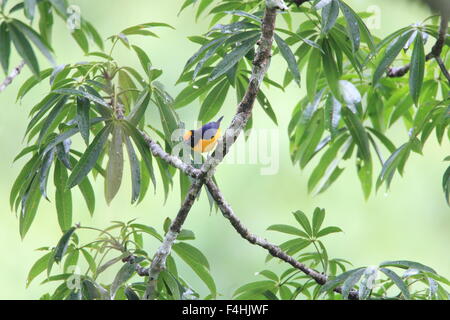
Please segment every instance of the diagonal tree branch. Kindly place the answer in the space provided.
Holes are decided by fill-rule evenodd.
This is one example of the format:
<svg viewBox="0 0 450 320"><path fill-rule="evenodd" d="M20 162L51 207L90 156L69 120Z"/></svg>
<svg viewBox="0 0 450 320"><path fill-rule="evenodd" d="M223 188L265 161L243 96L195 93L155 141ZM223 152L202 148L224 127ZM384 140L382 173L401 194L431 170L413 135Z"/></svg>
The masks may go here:
<svg viewBox="0 0 450 320"><path fill-rule="evenodd" d="M450 14L445 10L443 10L441 15L439 33L438 37L430 53L426 57L426 61L429 61L433 59L436 59L441 69L446 77L448 76L448 71L442 62L442 65L439 61L440 58L444 47L447 36L449 19L450 19ZM387 76L391 78L403 77L405 75L410 71L411 65L412 64L408 64L400 67L392 67L388 69ZM447 78L450 81L450 78Z"/></svg>
<svg viewBox="0 0 450 320"><path fill-rule="evenodd" d="M310 268L284 252L281 248L269 242L265 239L263 239L250 232L235 214L230 204L228 204L216 184L212 181L208 179L206 185L210 193L220 209L224 217L229 220L234 229L245 239L252 244L257 245L267 250L272 256L288 263L308 276L315 280L318 284L323 285L329 280L326 275ZM357 291L351 291L348 298L355 300L359 300ZM342 293L342 287L338 287L334 289L335 292Z"/></svg>
<svg viewBox="0 0 450 320"><path fill-rule="evenodd" d="M266 0L266 7L264 17L262 23L262 33L257 52L253 64L252 75L250 79L249 84L243 99L240 104L230 126L226 131L224 136L219 142L215 152L202 166L200 174L191 186L185 199L175 219L172 223L161 246L157 251L153 259L149 272L149 281L144 299L155 299L156 284L159 274L165 267L166 260L186 218L190 211L195 200L198 196L202 187L208 178L213 175L215 169L222 160L247 123L251 115L260 86L270 64L276 18L277 13L277 9L285 10L287 8L283 0Z"/></svg>
<svg viewBox="0 0 450 320"><path fill-rule="evenodd" d="M25 63L23 60L18 66L14 68L11 72L4 80L0 85L0 93L4 91L14 80L21 72L25 65Z"/></svg>

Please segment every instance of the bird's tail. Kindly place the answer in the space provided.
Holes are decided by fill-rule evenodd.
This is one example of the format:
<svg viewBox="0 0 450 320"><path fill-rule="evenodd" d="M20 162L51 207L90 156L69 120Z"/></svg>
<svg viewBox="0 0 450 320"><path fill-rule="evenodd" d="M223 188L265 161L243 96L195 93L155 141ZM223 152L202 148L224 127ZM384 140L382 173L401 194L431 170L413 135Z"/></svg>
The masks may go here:
<svg viewBox="0 0 450 320"><path fill-rule="evenodd" d="M216 122L217 123L221 123L222 119L223 121L224 116L220 117Z"/></svg>

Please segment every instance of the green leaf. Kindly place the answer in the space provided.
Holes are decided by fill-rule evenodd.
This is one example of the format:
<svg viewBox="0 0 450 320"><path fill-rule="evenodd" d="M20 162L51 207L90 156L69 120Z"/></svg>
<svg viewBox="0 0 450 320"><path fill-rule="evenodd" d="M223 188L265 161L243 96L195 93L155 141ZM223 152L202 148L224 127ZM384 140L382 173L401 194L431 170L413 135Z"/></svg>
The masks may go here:
<svg viewBox="0 0 450 320"><path fill-rule="evenodd" d="M316 208L313 214L312 224L313 232L313 236L317 236L325 217L325 210L320 208Z"/></svg>
<svg viewBox="0 0 450 320"><path fill-rule="evenodd" d="M339 227L331 226L332 227L327 227L319 231L316 236L318 238L323 237L329 234L343 232Z"/></svg>
<svg viewBox="0 0 450 320"><path fill-rule="evenodd" d="M322 293L324 292L328 292L332 290L338 286L348 278L349 276L358 271L360 271L364 272L366 268L357 268L359 269L352 270L345 272L333 279L329 280L321 287L319 292Z"/></svg>
<svg viewBox="0 0 450 320"><path fill-rule="evenodd" d="M273 272L269 270L264 270L257 273L259 275L261 275L271 280L278 282L279 280L278 276Z"/></svg>
<svg viewBox="0 0 450 320"><path fill-rule="evenodd" d="M329 87L334 96L340 101L340 88L339 84L340 76L339 70L332 50L329 41L325 39L323 42L322 47L323 51L322 56L322 60L324 73Z"/></svg>
<svg viewBox="0 0 450 320"><path fill-rule="evenodd" d="M11 41L10 36L8 31L8 27L7 22L3 21L0 26L0 63L6 75L8 72L9 68L9 64L11 49Z"/></svg>
<svg viewBox="0 0 450 320"><path fill-rule="evenodd" d="M105 198L108 205L110 205L111 202L117 194L120 188L122 182L124 162L123 149L123 127L119 124L114 124L112 130L112 136L110 144L110 148L108 154L109 158L106 171L105 182Z"/></svg>
<svg viewBox="0 0 450 320"><path fill-rule="evenodd" d="M271 231L275 231L288 234L299 236L304 238L309 239L309 235L299 229L291 226L289 225L280 224L276 224L269 227L267 230Z"/></svg>
<svg viewBox="0 0 450 320"><path fill-rule="evenodd" d="M208 78L202 78L188 86L179 93L175 99L173 107L177 109L181 108L191 103L205 93L208 92L215 83L214 81L208 82Z"/></svg>
<svg viewBox="0 0 450 320"><path fill-rule="evenodd" d="M43 197L47 199L48 200L46 189L48 178L48 176L51 166L53 163L55 152L55 150L52 150L52 151L46 154L45 155L42 161L42 165L40 170L39 173L39 177L40 191Z"/></svg>
<svg viewBox="0 0 450 320"><path fill-rule="evenodd" d="M197 22L200 16L213 1L214 0L200 0L200 1L195 18L195 19Z"/></svg>
<svg viewBox="0 0 450 320"><path fill-rule="evenodd" d="M88 178L84 178L78 186L84 198L89 211L91 215L92 216L95 210L95 196L93 188Z"/></svg>
<svg viewBox="0 0 450 320"><path fill-rule="evenodd" d="M13 18L12 23L13 25L36 46L52 65L55 65L56 63L51 53L52 50L48 44L43 40L41 36L28 26L20 21Z"/></svg>
<svg viewBox="0 0 450 320"><path fill-rule="evenodd" d="M87 149L83 155L74 168L67 182L67 188L71 189L72 188L82 182L82 181L89 173L96 164L99 157L104 148L104 146L110 133L112 129L112 125L108 124L99 132Z"/></svg>
<svg viewBox="0 0 450 320"><path fill-rule="evenodd" d="M421 32L417 32L414 44L414 48L411 59L411 65L409 81L410 93L416 105L418 105L425 73L425 61L426 61L424 45L423 40L423 36Z"/></svg>
<svg viewBox="0 0 450 320"><path fill-rule="evenodd" d="M239 294L251 292L254 293L261 293L267 290L274 290L276 285L277 284L273 281L267 280L262 280L264 281L259 281L246 284L237 289L233 294L233 297L235 297L239 295Z"/></svg>
<svg viewBox="0 0 450 320"><path fill-rule="evenodd" d="M319 49L313 48L310 55L308 60L307 75L306 84L308 97L311 102L314 101L315 95L317 94L317 90L318 80L321 74L321 62L322 64L321 54Z"/></svg>
<svg viewBox="0 0 450 320"><path fill-rule="evenodd" d="M39 30L42 37L45 41L46 43L50 43L51 41L52 29L54 21L50 3L42 1L38 3L39 13Z"/></svg>
<svg viewBox="0 0 450 320"><path fill-rule="evenodd" d="M39 180L36 174L31 183L29 190L27 190L22 200L22 209L20 213L19 228L21 237L23 239L31 226L32 222L34 221L41 198L42 198L39 186Z"/></svg>
<svg viewBox="0 0 450 320"><path fill-rule="evenodd" d="M209 81L213 81L229 71L232 68L254 47L260 36L256 36L244 42L239 46L225 56L213 70L209 78Z"/></svg>
<svg viewBox="0 0 450 320"><path fill-rule="evenodd" d="M380 268L380 271L387 275L401 291L404 297L408 300L411 298L410 295L407 284L393 271L385 268Z"/></svg>
<svg viewBox="0 0 450 320"><path fill-rule="evenodd" d="M178 116L174 109L173 109L171 101L168 101L167 92L161 92L161 90L157 90L155 93L155 102L158 108L163 129L166 139L165 137L166 142L172 142L172 134L178 129L178 125L179 121Z"/></svg>
<svg viewBox="0 0 450 320"><path fill-rule="evenodd" d="M292 74L296 83L300 86L301 77L298 65L295 57L289 45L280 37L276 34L275 35L275 40L282 55L286 61L288 65L288 67Z"/></svg>
<svg viewBox="0 0 450 320"><path fill-rule="evenodd" d="M312 118L308 124L299 144L299 150L296 155L295 159L300 159L300 167L303 168L310 162L316 152L316 149L320 142L325 129L324 113L324 109L317 110Z"/></svg>
<svg viewBox="0 0 450 320"><path fill-rule="evenodd" d="M361 122L355 114L348 108L343 108L342 113L345 122L349 130L354 141L358 146L362 155L362 159L367 162L371 162L371 158L370 147L368 136Z"/></svg>
<svg viewBox="0 0 450 320"><path fill-rule="evenodd" d="M400 36L396 38L390 43L376 69L373 75L373 85L376 86L380 80L387 70L387 69L394 61L404 47L406 43L410 37L413 31L409 31Z"/></svg>
<svg viewBox="0 0 450 320"><path fill-rule="evenodd" d="M89 144L90 128L89 119L90 103L88 99L79 97L77 99L77 115L76 119L77 123L80 133L84 140L87 146Z"/></svg>
<svg viewBox="0 0 450 320"><path fill-rule="evenodd" d="M139 198L141 190L141 175L140 164L133 146L129 137L125 135L125 142L127 150L130 166L132 182L132 196L131 203L134 204Z"/></svg>
<svg viewBox="0 0 450 320"><path fill-rule="evenodd" d="M127 300L140 300L140 297L138 296L134 290L127 286L124 291L124 293L127 298Z"/></svg>
<svg viewBox="0 0 450 320"><path fill-rule="evenodd" d="M360 279L366 270L364 268L358 270L358 269L351 273L344 282L342 286L342 295L344 299L348 299L349 293Z"/></svg>
<svg viewBox="0 0 450 320"><path fill-rule="evenodd" d="M139 59L144 71L148 74L152 65L151 61L147 54L140 47L136 46L133 45L132 47L136 53Z"/></svg>
<svg viewBox="0 0 450 320"><path fill-rule="evenodd" d="M34 18L36 9L37 0L24 0L24 9L25 15L31 22Z"/></svg>
<svg viewBox="0 0 450 320"><path fill-rule="evenodd" d="M82 286L81 290L83 295L87 300L92 300L101 299L102 297L97 284L94 282L88 279L84 279L81 284Z"/></svg>
<svg viewBox="0 0 450 320"><path fill-rule="evenodd" d="M303 229L311 238L313 234L311 226L309 221L306 215L301 211L297 211L293 213L293 214L298 223L302 226Z"/></svg>
<svg viewBox="0 0 450 320"><path fill-rule="evenodd" d="M64 95L68 95L70 96L72 95L86 98L93 102L108 108L110 107L108 103L103 100L103 99L92 94L84 91L71 88L60 88L62 89L57 89L52 92Z"/></svg>
<svg viewBox="0 0 450 320"><path fill-rule="evenodd" d="M135 265L128 262L124 264L116 275L112 284L111 283L110 293L111 299L114 299L118 289L132 277L135 272Z"/></svg>
<svg viewBox="0 0 450 320"><path fill-rule="evenodd" d="M39 134L38 141L39 144L46 138L48 134L52 132L55 127L59 124L60 117L63 116L63 112L66 105L68 98L64 97L60 99L59 100L53 108L52 110L47 117L43 122L42 127L40 130Z"/></svg>
<svg viewBox="0 0 450 320"><path fill-rule="evenodd" d="M12 24L8 24L8 27L12 41L16 49L19 54L24 60L27 65L35 76L39 78L39 65L35 54L29 42L26 38L22 33L22 32L17 29L17 27Z"/></svg>
<svg viewBox="0 0 450 320"><path fill-rule="evenodd" d="M449 206L450 204L450 167L448 167L443 176L442 185L446 200Z"/></svg>
<svg viewBox="0 0 450 320"><path fill-rule="evenodd" d="M206 123L213 119L217 114L224 103L230 87L229 81L226 79L222 80L217 86L212 89L205 99L202 105L199 113L198 120L204 123Z"/></svg>
<svg viewBox="0 0 450 320"><path fill-rule="evenodd" d="M264 111L274 123L276 125L278 125L278 122L277 117L270 102L267 97L262 90L259 90L257 97L258 102L261 107L262 107Z"/></svg>
<svg viewBox="0 0 450 320"><path fill-rule="evenodd" d="M86 249L82 248L80 249L85 259L89 266L89 271L95 274L97 267L95 261L95 260L92 256Z"/></svg>
<svg viewBox="0 0 450 320"><path fill-rule="evenodd" d="M399 147L388 159L384 164L381 172L377 182L377 190L385 181L388 189L389 189L392 179L401 162L410 151L408 142Z"/></svg>
<svg viewBox="0 0 450 320"><path fill-rule="evenodd" d="M338 166L341 158L341 156L338 157L338 155L342 154L348 145L349 139L348 134L346 134L336 139L334 142L333 141L322 157L319 163L311 174L308 183L308 192L312 192L323 178L325 177ZM341 150L341 153L338 152Z"/></svg>
<svg viewBox="0 0 450 320"><path fill-rule="evenodd" d="M72 194L70 190L66 190L65 187L67 182L68 176L67 170L61 162L57 161L55 165L54 178L54 183L56 188L55 195L55 203L60 227L63 232L67 231L72 225Z"/></svg>
<svg viewBox="0 0 450 320"><path fill-rule="evenodd" d="M338 1L342 12L346 21L348 33L352 41L353 51L355 52L359 50L360 46L361 37L358 19L359 18L357 14L349 7L347 5L340 1Z"/></svg>
<svg viewBox="0 0 450 320"><path fill-rule="evenodd" d="M103 51L104 49L104 45L102 37L89 21L83 21L83 28L89 35L97 46Z"/></svg>
<svg viewBox="0 0 450 320"><path fill-rule="evenodd" d="M193 231L185 229L182 229L177 237L177 240L183 241L190 240L195 240L195 235Z"/></svg>
<svg viewBox="0 0 450 320"><path fill-rule="evenodd" d="M165 271L164 271L160 273L161 280L165 283L170 292L170 293L174 300L181 300L180 286L179 285L177 281L169 272Z"/></svg>
<svg viewBox="0 0 450 320"><path fill-rule="evenodd" d="M143 161L153 183L154 187L156 187L156 180L153 167L152 160L153 157L144 139L138 129L133 126L127 121L122 122L127 133L133 140L135 145L138 149L141 155Z"/></svg>
<svg viewBox="0 0 450 320"><path fill-rule="evenodd" d="M84 53L87 54L89 53L89 42L86 36L82 30L80 29L76 29L71 32L71 33L72 36L75 40Z"/></svg>
<svg viewBox="0 0 450 320"><path fill-rule="evenodd" d="M64 234L60 240L59 241L55 249L54 256L53 260L57 263L61 262L63 258L67 251L70 240L72 236L75 232L77 228L76 227L72 227L66 232Z"/></svg>
<svg viewBox="0 0 450 320"><path fill-rule="evenodd" d="M335 0L331 0L329 4L322 8L322 32L323 34L327 34L334 26L338 17L339 13L339 6L338 1Z"/></svg>
<svg viewBox="0 0 450 320"><path fill-rule="evenodd" d="M201 251L189 244L182 242L178 242L180 243L176 243L173 247L174 251L178 255L184 260L188 259L200 264L209 270L210 266L208 261Z"/></svg>
<svg viewBox="0 0 450 320"><path fill-rule="evenodd" d="M144 91L141 96L137 100L133 109L131 112L127 117L128 120L132 125L137 126L144 116L150 102L151 96L151 91Z"/></svg>
<svg viewBox="0 0 450 320"><path fill-rule="evenodd" d="M205 261L203 261L203 264L198 262L197 260L192 259L192 255L194 251L191 250L187 251L183 249L185 249L187 244L183 243L185 247L182 249L179 248L181 243L178 243L173 246L174 250L189 266L205 284L209 289L212 296L214 297L217 295L217 291L215 283L208 270L205 266ZM200 262L204 259L200 258ZM201 256L195 255L199 258Z"/></svg>
<svg viewBox="0 0 450 320"><path fill-rule="evenodd" d="M49 252L36 261L31 268L28 274L26 287L27 286L28 288L34 278L35 279L38 275L39 275L44 272L47 268L49 261L52 257L53 253Z"/></svg>
<svg viewBox="0 0 450 320"><path fill-rule="evenodd" d="M423 264L411 261L401 260L397 260L399 261L386 261L380 264L380 267L395 267L405 269L411 269L409 268L420 270L418 271L428 272L436 274L435 270Z"/></svg>

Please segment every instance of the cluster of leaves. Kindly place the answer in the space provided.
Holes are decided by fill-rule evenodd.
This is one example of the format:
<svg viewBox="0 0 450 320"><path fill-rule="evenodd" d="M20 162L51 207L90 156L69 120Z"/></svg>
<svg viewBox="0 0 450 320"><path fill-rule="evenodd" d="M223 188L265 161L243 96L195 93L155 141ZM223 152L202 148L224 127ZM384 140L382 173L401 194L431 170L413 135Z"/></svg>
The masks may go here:
<svg viewBox="0 0 450 320"><path fill-rule="evenodd" d="M145 250L143 238L148 235L162 243L163 237L155 228L137 223L133 220L126 223L117 221L104 230L88 227L77 226L69 229L62 237L55 248L42 248L38 250L46 252L32 267L28 275L27 286L37 277L43 275L44 279L40 284L59 284L54 291L44 295L42 299L60 300L64 299L87 300L140 300L144 295L148 281L148 276L140 274L136 270L144 270L150 266L152 255ZM167 257L167 269L161 272L156 290L157 298L163 300L188 300L201 298L199 294L192 289L179 273L177 267L179 259L193 270L196 275L202 280L210 292L206 298L213 299L217 294L216 286L209 272L210 266L208 260L200 250L187 242L195 239L194 233L189 230L182 230L172 248L177 258L176 260L172 254ZM82 244L78 236L81 231L95 232L97 236L90 242ZM166 219L163 230L167 233L170 223L170 219ZM112 273L116 275L111 280Z"/></svg>
<svg viewBox="0 0 450 320"><path fill-rule="evenodd" d="M216 117L224 103L231 86L235 89L237 102L242 101L251 71L252 63L255 53L255 46L261 35L261 20L260 15L253 15L240 11L233 11L234 18L230 24L223 25L219 24L215 26L204 36L197 36L189 37L190 40L202 46L187 62L178 83L186 83L187 87L180 92L175 100L174 107L179 108L186 106L198 99L202 100L198 120L205 123ZM272 106L264 92L260 91L257 98L259 104L274 123L277 124L277 119ZM271 84L281 89L280 85L267 77L263 80L267 84ZM249 21L239 20L240 16L245 16ZM251 120L246 129L250 129L252 125ZM286 44L283 49L290 50Z"/></svg>
<svg viewBox="0 0 450 320"><path fill-rule="evenodd" d="M388 189L396 171L402 174L411 152L421 153L423 146L434 130L439 143L443 142L444 136L450 137L449 124L449 83L436 75L438 63L430 61L426 69L425 45L427 41L438 38L438 19L434 18L400 29L384 39L373 37L362 19L370 14L354 12L343 0L323 0L309 2L282 15L289 29L277 28L275 37L277 48L274 53L279 53L287 62L288 67L281 85L266 77L265 84L283 90L294 80L299 85L303 80L308 94L295 107L288 129L292 162L303 168L322 153L321 158L308 182L309 192L323 193L337 180L344 170L340 163L356 156L356 168L365 197L369 197L373 188L374 163L373 154L379 159L382 169L376 184L377 190L384 182ZM242 81L247 81L247 66L252 59L262 13L260 1L237 2L223 0L209 11L214 28L204 37L190 37L203 46L188 62L179 81L189 83L176 99L176 107L182 107L199 98L202 105L198 120L208 121L218 113L225 100L230 85L236 88L238 101L242 96ZM385 134L388 129L402 119L409 136L409 140L398 148ZM384 78L386 70L397 61L411 61L409 80ZM198 3L197 18L215 2L210 0L196 1L187 0L182 9ZM275 111L262 92L258 100L268 115L277 123ZM298 13L308 18L296 28L292 30L292 19ZM231 23L223 25L217 22L231 16ZM444 61L448 61L448 46L442 54ZM300 71L306 69L305 80L300 79ZM382 147L386 149L390 157L384 157ZM281 34L288 36L283 41Z"/></svg>
<svg viewBox="0 0 450 320"><path fill-rule="evenodd" d="M296 237L281 244L280 248L284 251L309 267L329 275L329 281L323 286L319 285L312 279L295 268L288 268L279 276L271 270L264 270L256 274L266 279L246 284L237 289L234 294L234 299L263 299L274 300L319 299L325 292L330 299L348 299L351 290L357 290L359 299L440 299L449 300L450 296L444 286L450 286L450 281L438 274L431 268L419 263L408 261L391 261L383 262L378 266L363 267L347 271L347 265L352 265L349 261L342 259L330 259L322 239L327 235L342 231L339 227L332 226L321 228L326 214L323 209L318 208L314 211L311 222L303 212L298 211L293 214L300 228L289 225L271 225L268 230L280 232L284 234L292 235ZM406 269L401 278L392 268ZM337 294L332 291L338 286L342 286L342 294ZM304 251L309 247L313 247L315 251L309 252ZM378 272L384 274L386 278L378 277ZM273 257L268 255L266 262Z"/></svg>
<svg viewBox="0 0 450 320"><path fill-rule="evenodd" d="M39 83L49 78L51 91L29 112L31 119L26 131L26 138L30 146L25 148L15 160L31 155L31 159L24 166L12 188L10 200L11 205L20 215L20 232L23 238L29 229L35 217L42 197L48 199L47 184L53 166L56 206L61 229L66 232L72 225L72 188L78 186L86 201L89 211L93 214L95 207L95 195L88 175L104 177L106 202L110 203L116 195L121 185L124 168L124 147L127 151L130 166L132 182L132 203L142 202L151 182L156 187L156 181L152 155L140 131L146 126L145 113L149 105L155 105L160 113L163 132L151 127L166 143L169 152L172 132L178 128L179 120L171 105L173 100L157 80L162 73L159 69L153 68L149 57L141 48L129 45L128 36L136 34L155 35L147 29L155 27L171 27L161 23L148 23L126 29L117 36L111 37L112 47L120 40L136 53L142 64L144 75L130 67L118 65L109 54L93 53L102 60L62 66L40 72L38 79L33 76L25 82L19 90L17 100L21 99ZM161 173L165 194L169 192L175 170L158 158L156 161ZM72 140L77 134L88 147L84 152L77 151L72 145ZM109 161L104 166L106 155Z"/></svg>

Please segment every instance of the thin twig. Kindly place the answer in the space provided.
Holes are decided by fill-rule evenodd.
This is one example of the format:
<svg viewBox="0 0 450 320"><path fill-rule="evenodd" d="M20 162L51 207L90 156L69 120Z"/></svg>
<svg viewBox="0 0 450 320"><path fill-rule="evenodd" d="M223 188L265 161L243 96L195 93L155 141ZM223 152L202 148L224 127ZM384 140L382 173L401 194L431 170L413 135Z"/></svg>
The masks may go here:
<svg viewBox="0 0 450 320"><path fill-rule="evenodd" d="M444 62L440 56L436 58L436 60L444 76L445 76L449 83L450 85L450 74L444 63Z"/></svg>
<svg viewBox="0 0 450 320"><path fill-rule="evenodd" d="M201 175L201 171L188 164L184 162L179 158L175 156L169 154L164 151L161 146L157 143L149 136L145 132L141 131L141 133L148 146L153 155L160 158L170 165L180 170L189 176L193 178L197 178Z"/></svg>
<svg viewBox="0 0 450 320"><path fill-rule="evenodd" d="M25 63L23 60L18 66L14 68L11 72L4 80L0 85L0 93L4 91L14 80L21 72L25 65Z"/></svg>

